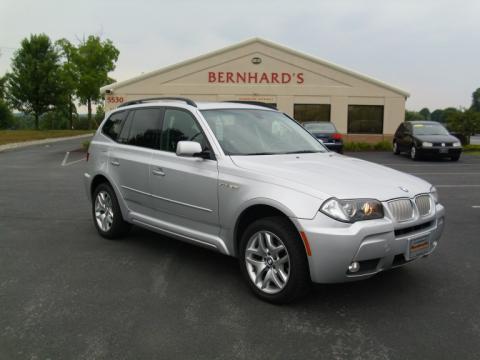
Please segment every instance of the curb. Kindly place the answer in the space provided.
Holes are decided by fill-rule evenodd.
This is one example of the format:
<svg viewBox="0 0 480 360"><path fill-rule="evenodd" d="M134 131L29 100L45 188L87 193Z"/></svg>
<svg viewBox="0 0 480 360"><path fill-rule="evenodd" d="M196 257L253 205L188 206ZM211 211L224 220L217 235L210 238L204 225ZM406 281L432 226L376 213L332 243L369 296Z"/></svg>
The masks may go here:
<svg viewBox="0 0 480 360"><path fill-rule="evenodd" d="M0 145L0 153L4 151L22 148L37 145L48 144L67 140L78 139L84 138L91 137L95 134L93 133L89 134L86 134L68 137L50 138L38 140L28 141L15 143L11 143L3 145Z"/></svg>

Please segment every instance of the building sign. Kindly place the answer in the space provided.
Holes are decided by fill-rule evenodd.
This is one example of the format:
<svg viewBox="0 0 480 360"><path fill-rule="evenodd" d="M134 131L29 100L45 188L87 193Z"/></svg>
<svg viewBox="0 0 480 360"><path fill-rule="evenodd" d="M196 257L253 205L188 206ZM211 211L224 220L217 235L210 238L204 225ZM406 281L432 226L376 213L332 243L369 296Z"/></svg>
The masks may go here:
<svg viewBox="0 0 480 360"><path fill-rule="evenodd" d="M110 95L106 97L106 102L109 103L115 104L119 103L123 103L124 101L124 97L122 96L114 96Z"/></svg>
<svg viewBox="0 0 480 360"><path fill-rule="evenodd" d="M299 85L304 83L304 73L272 72L208 72L208 82L211 83L240 84L297 84Z"/></svg>

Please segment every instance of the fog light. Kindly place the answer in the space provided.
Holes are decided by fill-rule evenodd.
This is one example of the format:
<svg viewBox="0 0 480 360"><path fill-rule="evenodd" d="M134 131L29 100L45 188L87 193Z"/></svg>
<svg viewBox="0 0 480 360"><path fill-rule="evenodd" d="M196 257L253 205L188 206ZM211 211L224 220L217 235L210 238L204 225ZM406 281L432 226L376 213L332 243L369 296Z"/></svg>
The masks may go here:
<svg viewBox="0 0 480 360"><path fill-rule="evenodd" d="M433 241L432 246L434 250L437 246L438 244L438 242L437 241Z"/></svg>
<svg viewBox="0 0 480 360"><path fill-rule="evenodd" d="M358 272L360 268L360 264L359 263L355 261L356 262L353 262L349 265L348 270L349 272L354 273Z"/></svg>

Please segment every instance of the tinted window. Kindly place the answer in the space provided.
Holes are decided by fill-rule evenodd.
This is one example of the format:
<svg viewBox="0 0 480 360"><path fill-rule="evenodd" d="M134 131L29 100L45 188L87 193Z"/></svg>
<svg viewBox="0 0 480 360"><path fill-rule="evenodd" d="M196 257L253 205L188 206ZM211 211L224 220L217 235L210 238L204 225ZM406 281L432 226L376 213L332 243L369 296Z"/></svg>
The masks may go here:
<svg viewBox="0 0 480 360"><path fill-rule="evenodd" d="M166 109L164 117L161 139L161 150L172 152L176 152L177 143L180 141L195 141L201 144L203 150L205 148L206 142L203 134L199 126L192 115L189 112L176 109Z"/></svg>
<svg viewBox="0 0 480 360"><path fill-rule="evenodd" d="M121 111L123 112L117 112L111 115L107 121L105 123L102 129L102 132L107 136L116 141L119 135L122 128L122 123L125 117L126 111Z"/></svg>
<svg viewBox="0 0 480 360"><path fill-rule="evenodd" d="M294 117L297 121L301 122L310 121L330 121L330 116L331 108L330 104L294 104Z"/></svg>
<svg viewBox="0 0 480 360"><path fill-rule="evenodd" d="M160 130L161 109L138 109L133 111L133 115L129 117L126 126L130 125L128 136L121 140L125 143L137 146L151 148L158 148L158 141ZM124 137L124 133L122 130L122 137Z"/></svg>
<svg viewBox="0 0 480 360"><path fill-rule="evenodd" d="M361 134L383 134L383 118L384 108L383 106L369 105L348 105L348 133Z"/></svg>

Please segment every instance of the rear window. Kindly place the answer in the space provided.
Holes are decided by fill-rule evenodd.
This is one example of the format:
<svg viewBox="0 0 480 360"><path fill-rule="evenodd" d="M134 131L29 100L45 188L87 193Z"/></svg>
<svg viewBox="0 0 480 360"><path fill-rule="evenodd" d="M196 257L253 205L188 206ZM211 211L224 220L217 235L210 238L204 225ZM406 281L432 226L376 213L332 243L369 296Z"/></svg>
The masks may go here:
<svg viewBox="0 0 480 360"><path fill-rule="evenodd" d="M158 149L161 119L162 111L159 109L146 108L148 109L137 109L130 115L126 124L120 140L123 143L136 146L149 148Z"/></svg>
<svg viewBox="0 0 480 360"><path fill-rule="evenodd" d="M330 123L324 122L326 123L309 123L305 124L305 128L311 132L336 132L336 130L335 126L331 123Z"/></svg>
<svg viewBox="0 0 480 360"><path fill-rule="evenodd" d="M107 121L105 123L102 129L102 133L109 137L110 138L115 141L118 139L126 113L125 111L120 111L122 112L117 112L111 115Z"/></svg>

